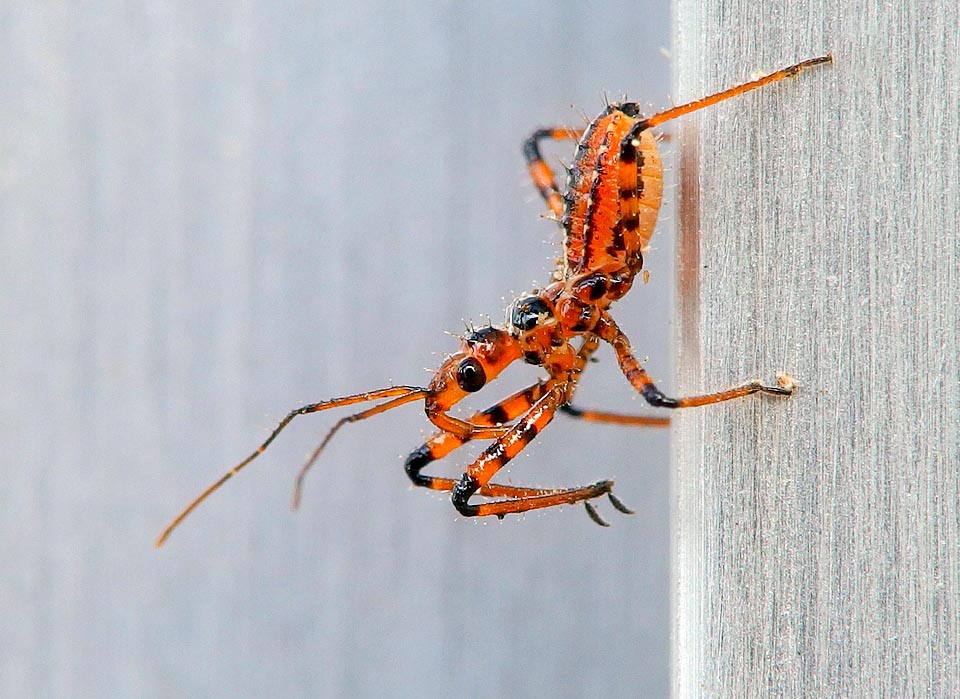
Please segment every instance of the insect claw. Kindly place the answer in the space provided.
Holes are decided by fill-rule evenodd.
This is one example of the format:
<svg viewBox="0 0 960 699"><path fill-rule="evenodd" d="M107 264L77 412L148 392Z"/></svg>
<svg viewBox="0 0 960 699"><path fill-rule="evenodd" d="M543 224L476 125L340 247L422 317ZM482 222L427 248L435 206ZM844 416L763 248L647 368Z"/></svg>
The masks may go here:
<svg viewBox="0 0 960 699"><path fill-rule="evenodd" d="M795 379L785 374L778 374L777 379L777 384L772 386L767 385L757 382L761 391L768 394L775 395L789 396L793 394L798 384Z"/></svg>
<svg viewBox="0 0 960 699"><path fill-rule="evenodd" d="M595 508L591 505L589 501L584 501L584 505L587 512L591 519L597 524L604 527L609 527L610 525L600 517Z"/></svg>
<svg viewBox="0 0 960 699"><path fill-rule="evenodd" d="M792 376L784 372L777 372L776 377L777 385L782 388L791 392L796 390L800 383Z"/></svg>
<svg viewBox="0 0 960 699"><path fill-rule="evenodd" d="M636 512L632 510L627 507L616 497L611 493L613 492L608 492L607 495L611 503L615 509L622 513L630 515L636 514Z"/></svg>

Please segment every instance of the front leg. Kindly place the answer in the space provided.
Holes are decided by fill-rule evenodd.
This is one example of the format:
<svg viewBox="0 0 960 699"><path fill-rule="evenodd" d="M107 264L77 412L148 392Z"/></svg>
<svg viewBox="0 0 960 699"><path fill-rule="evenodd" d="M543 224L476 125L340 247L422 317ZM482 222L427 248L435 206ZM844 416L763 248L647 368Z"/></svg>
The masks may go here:
<svg viewBox="0 0 960 699"><path fill-rule="evenodd" d="M609 316L605 313L598 324L595 332L614 349L622 372L629 382L644 398L650 404L657 407L678 408L701 406L733 399L760 392L772 395L791 396L795 387L795 382L784 374L779 375L776 386L763 385L759 380L750 381L742 385L727 390L701 395L677 398L665 396L655 385L633 354L628 339Z"/></svg>
<svg viewBox="0 0 960 699"><path fill-rule="evenodd" d="M441 431L434 434L425 442L409 454L405 462L405 469L408 476L415 485L439 491L451 491L458 481L454 479L422 474L423 469L433 462L443 458L467 442L475 438L474 435L462 436L449 432ZM508 397L496 404L473 415L468 421L472 425L491 427L505 425L529 410L547 391L547 382L540 381ZM502 485L493 483L486 483L480 491L481 495L492 497L518 497L553 493L557 490Z"/></svg>
<svg viewBox="0 0 960 699"><path fill-rule="evenodd" d="M591 518L600 525L607 526L587 501L606 494L616 509L627 514L633 513L611 494L613 481L601 481L588 486L552 491L475 504L468 502L479 490L482 495L492 477L540 433L552 419L564 397L564 389L557 385L548 391L518 422L510 431L485 450L470 466L453 488L452 495L453 504L461 514L468 517L494 515L502 519L504 515L583 501Z"/></svg>

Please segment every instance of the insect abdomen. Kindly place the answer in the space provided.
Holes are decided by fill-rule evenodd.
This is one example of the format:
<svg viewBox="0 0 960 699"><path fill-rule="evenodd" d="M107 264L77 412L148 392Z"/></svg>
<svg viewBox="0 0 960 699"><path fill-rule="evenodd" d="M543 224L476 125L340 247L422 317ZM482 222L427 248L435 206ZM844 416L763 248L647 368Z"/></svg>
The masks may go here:
<svg viewBox="0 0 960 699"><path fill-rule="evenodd" d="M654 135L649 131L640 132L637 146L622 150L623 140L638 120L612 107L593 122L582 137L568 181L563 222L566 235L565 247L567 274L576 274L599 269L615 269L631 263L648 243L654 228L662 196L662 168Z"/></svg>

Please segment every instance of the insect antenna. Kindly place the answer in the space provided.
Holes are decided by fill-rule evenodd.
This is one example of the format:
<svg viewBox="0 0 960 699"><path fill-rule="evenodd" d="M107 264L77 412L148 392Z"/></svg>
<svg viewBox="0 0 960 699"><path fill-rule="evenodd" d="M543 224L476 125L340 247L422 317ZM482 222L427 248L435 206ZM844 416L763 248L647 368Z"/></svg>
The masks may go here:
<svg viewBox="0 0 960 699"><path fill-rule="evenodd" d="M427 389L410 386L396 386L307 405L293 410L285 416L267 438L254 452L228 471L202 492L179 513L163 530L155 543L156 547L161 547L180 523L209 496L256 458L263 453L284 428L297 416L358 403L385 398L394 398L381 405L357 415L369 416L402 404L426 397L430 393ZM319 449L314 452L316 456L339 426L350 419L346 417L335 425ZM362 419L356 416L349 416L355 419Z"/></svg>
<svg viewBox="0 0 960 699"><path fill-rule="evenodd" d="M398 397L368 409L342 418L335 423L327 433L321 442L311 454L298 473L294 486L291 505L294 510L298 509L301 499L303 483L307 474L337 431L345 424L365 419L412 401L422 398L426 391L422 395L416 392Z"/></svg>

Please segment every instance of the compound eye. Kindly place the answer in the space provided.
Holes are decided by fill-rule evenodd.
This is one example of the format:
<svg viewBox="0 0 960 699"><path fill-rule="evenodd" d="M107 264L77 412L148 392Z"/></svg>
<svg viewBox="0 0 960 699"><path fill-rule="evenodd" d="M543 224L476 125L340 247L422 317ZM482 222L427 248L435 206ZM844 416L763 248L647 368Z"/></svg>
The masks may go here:
<svg viewBox="0 0 960 699"><path fill-rule="evenodd" d="M461 362L457 368L456 377L457 382L461 389L467 392L475 392L481 389L486 383L486 377L484 369L478 360L472 357L468 357Z"/></svg>
<svg viewBox="0 0 960 699"><path fill-rule="evenodd" d="M519 300L514 307L511 319L511 325L518 331L528 331L533 329L540 323L543 318L551 315L551 311L545 302L539 297L533 296Z"/></svg>

